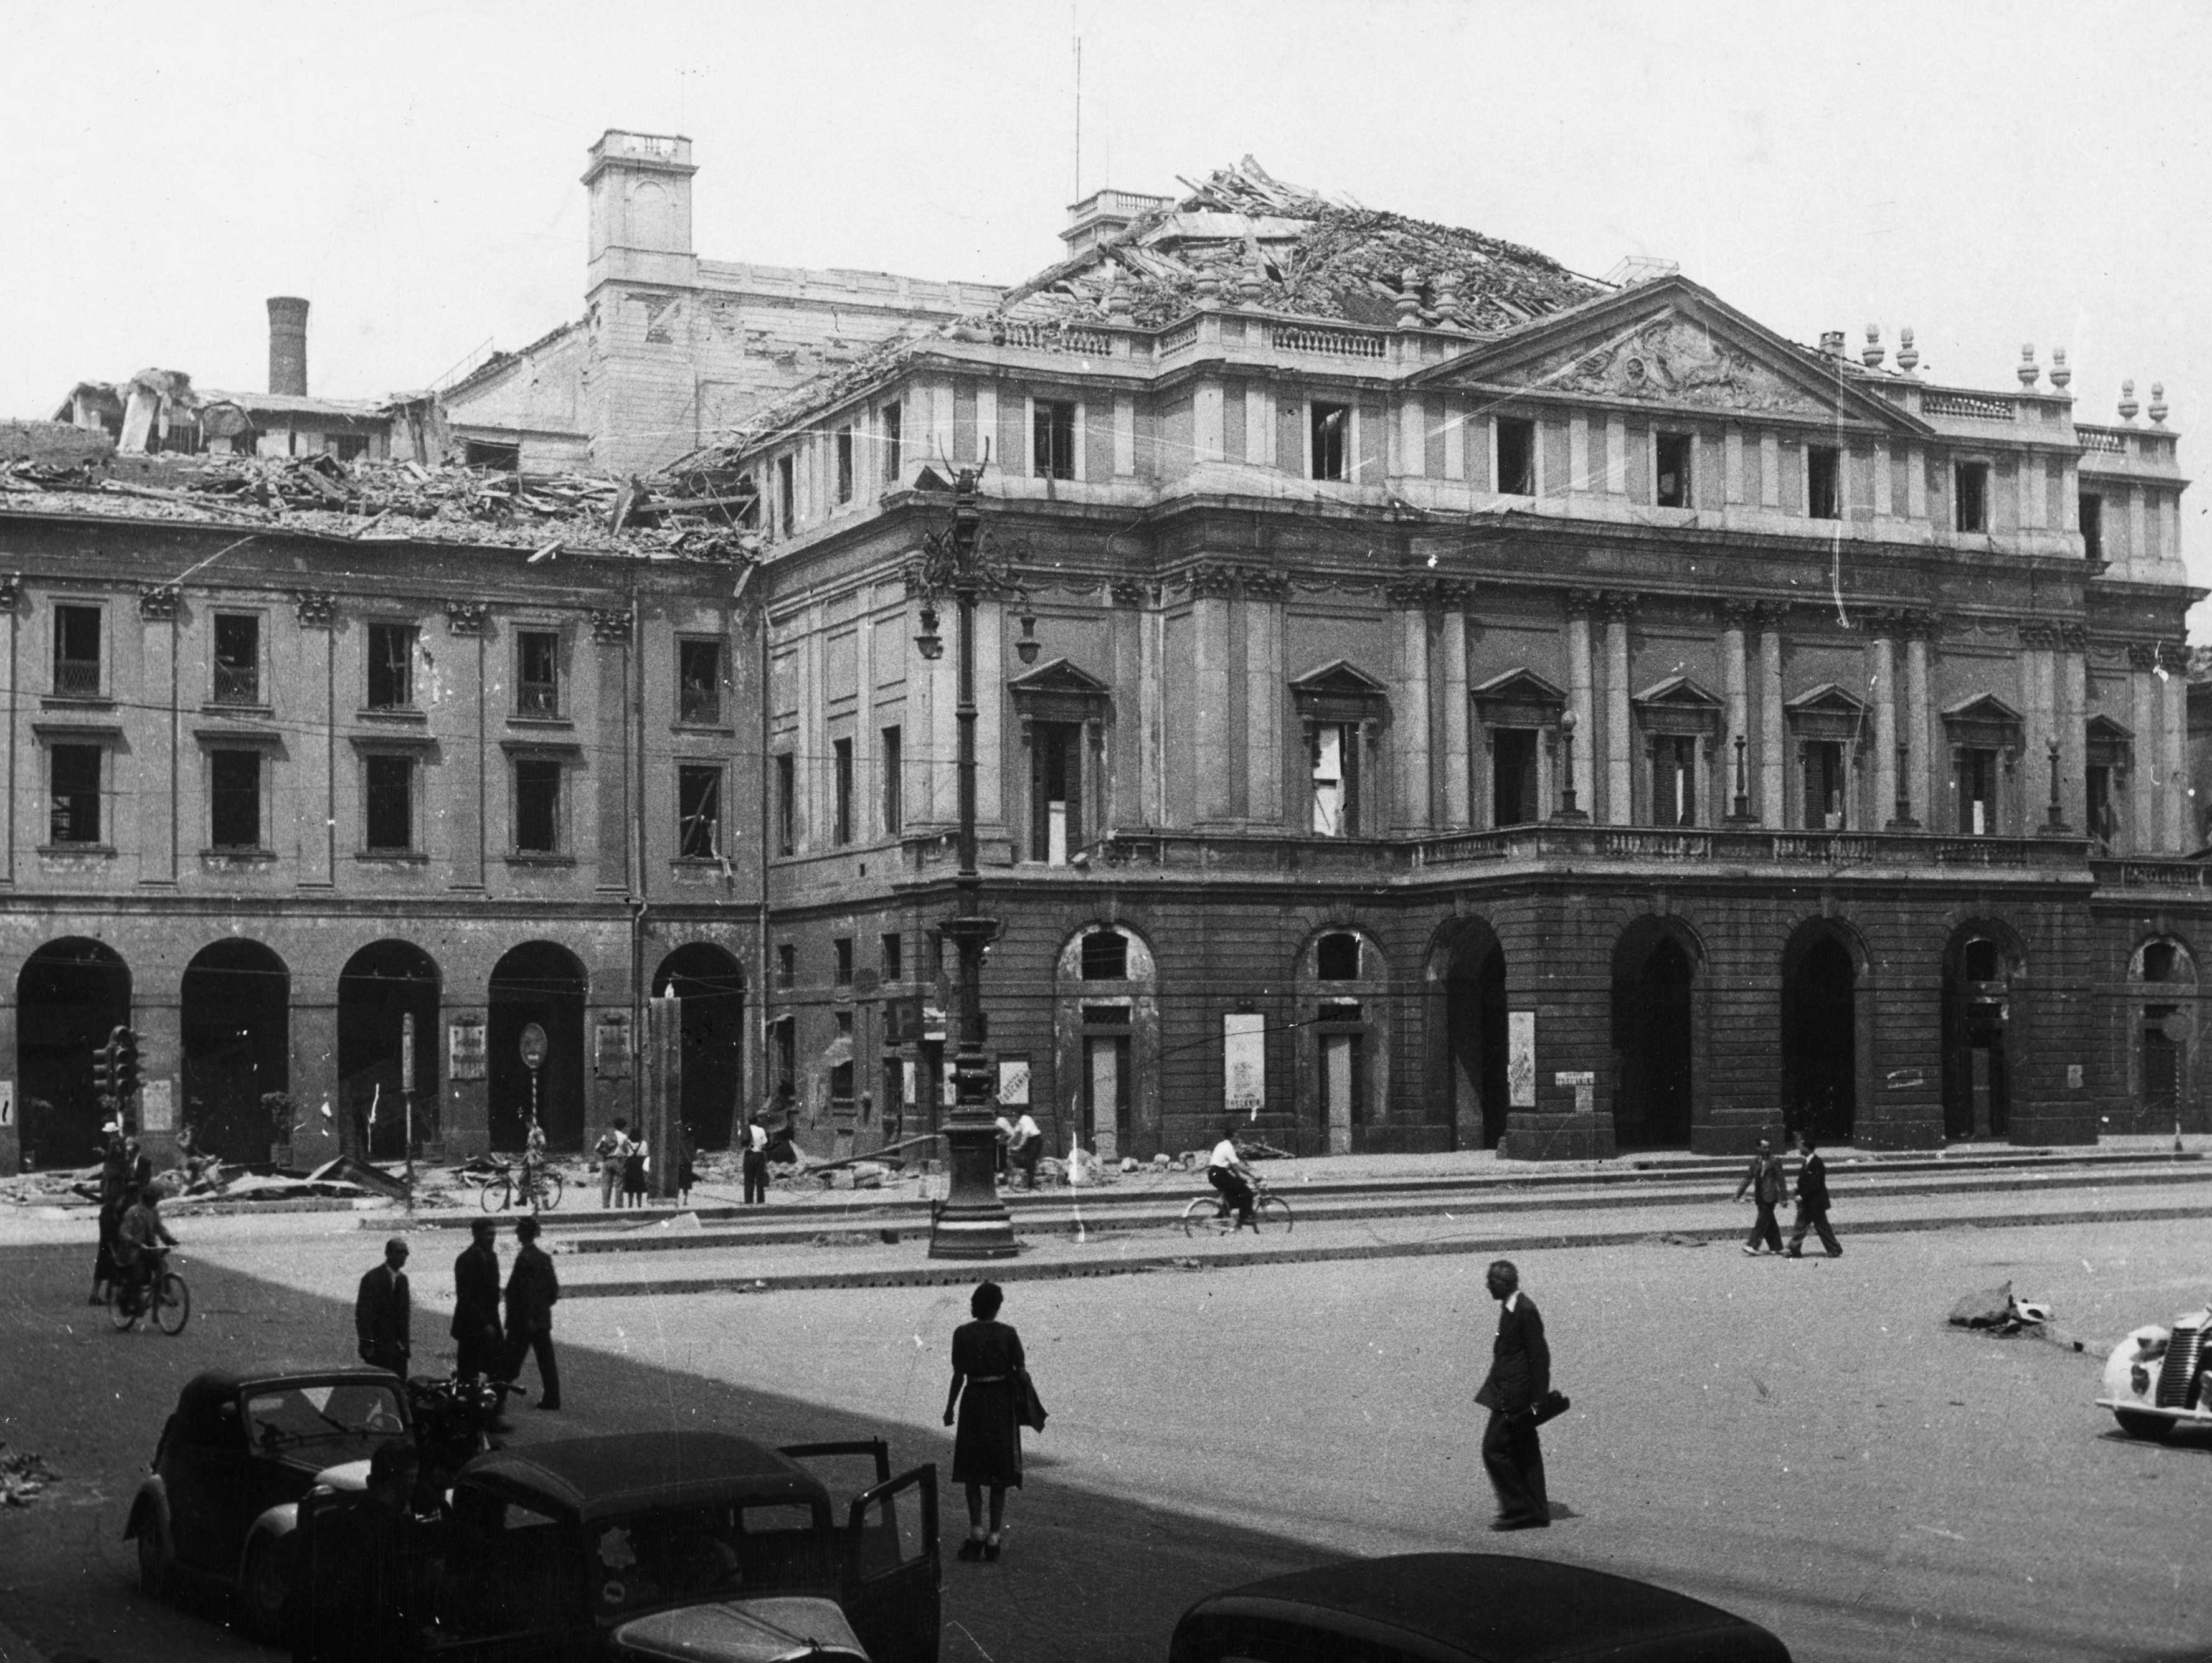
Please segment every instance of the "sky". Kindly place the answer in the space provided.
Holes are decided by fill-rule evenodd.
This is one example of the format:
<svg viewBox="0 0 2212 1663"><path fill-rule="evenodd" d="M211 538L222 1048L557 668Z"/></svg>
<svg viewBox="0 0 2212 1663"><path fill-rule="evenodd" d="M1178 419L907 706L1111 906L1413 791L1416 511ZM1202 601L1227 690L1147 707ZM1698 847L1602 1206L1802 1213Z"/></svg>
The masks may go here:
<svg viewBox="0 0 2212 1663"><path fill-rule="evenodd" d="M1925 379L2011 387L2023 344L2068 350L2081 419L2112 422L2122 379L2166 387L2172 427L2189 435L2212 387L2212 137L2201 113L2212 67L2212 5L2097 0L2094 4L1547 0L1031 0L1031 3L532 3L428 6L0 0L0 139L12 163L0 229L0 415L47 416L75 382L169 367L216 388L266 386L266 295L309 297L311 391L356 398L432 383L489 350L518 347L582 312L586 150L606 127L687 134L695 143L695 245L708 257L1012 283L1053 260L1067 203L1102 185L1161 193L1251 153L1276 177L1525 243L1595 276L1629 254L1656 255L1792 339L1914 328ZM2212 588L2212 487L2184 498L2191 572ZM2212 640L2212 605L2191 633Z"/></svg>

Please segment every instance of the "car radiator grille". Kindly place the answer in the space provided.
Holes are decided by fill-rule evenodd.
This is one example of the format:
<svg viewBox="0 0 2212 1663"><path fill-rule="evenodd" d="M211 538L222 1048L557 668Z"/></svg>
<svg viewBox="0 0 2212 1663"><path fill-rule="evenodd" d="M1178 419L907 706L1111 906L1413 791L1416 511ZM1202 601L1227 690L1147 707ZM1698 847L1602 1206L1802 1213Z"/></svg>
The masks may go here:
<svg viewBox="0 0 2212 1663"><path fill-rule="evenodd" d="M2191 1408L2203 1337L2201 1330L2179 1327L2172 1331L2157 1382L2154 1401L2160 1407Z"/></svg>

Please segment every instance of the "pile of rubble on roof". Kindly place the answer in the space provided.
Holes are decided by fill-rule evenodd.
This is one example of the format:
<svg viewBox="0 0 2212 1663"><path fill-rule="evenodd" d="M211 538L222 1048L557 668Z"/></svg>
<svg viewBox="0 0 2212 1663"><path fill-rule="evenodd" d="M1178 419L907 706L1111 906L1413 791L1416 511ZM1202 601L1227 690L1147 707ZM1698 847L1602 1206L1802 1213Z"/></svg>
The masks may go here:
<svg viewBox="0 0 2212 1663"><path fill-rule="evenodd" d="M331 456L118 456L108 449L70 455L34 434L11 443L10 429L47 428L51 423L12 423L0 429L0 509L75 512L279 527L365 540L430 540L589 552L595 550L694 559L746 559L757 553L758 506L749 483L706 464L624 483L583 475L504 472L471 466L362 460L343 464Z"/></svg>

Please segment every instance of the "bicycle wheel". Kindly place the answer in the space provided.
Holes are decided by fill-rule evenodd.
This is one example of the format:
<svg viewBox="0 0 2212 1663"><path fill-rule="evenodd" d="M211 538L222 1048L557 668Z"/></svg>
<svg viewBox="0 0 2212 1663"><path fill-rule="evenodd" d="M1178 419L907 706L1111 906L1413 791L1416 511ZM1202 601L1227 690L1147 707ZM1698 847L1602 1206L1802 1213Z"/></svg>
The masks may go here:
<svg viewBox="0 0 2212 1663"><path fill-rule="evenodd" d="M512 1192L510 1181L504 1178L494 1178L485 1181L480 1191L482 1209L487 1213L505 1210L512 1203Z"/></svg>
<svg viewBox="0 0 2212 1663"><path fill-rule="evenodd" d="M166 1272L159 1279L153 1292L152 1312L155 1322L164 1334L173 1337L180 1333L189 1319L191 1301L188 1286L181 1276L174 1272Z"/></svg>
<svg viewBox="0 0 2212 1663"><path fill-rule="evenodd" d="M1233 1222L1233 1218L1225 1221L1219 1215L1219 1203L1216 1197L1200 1196L1192 1198L1182 1215L1182 1229L1187 1236L1194 1237L1220 1234L1227 1223Z"/></svg>
<svg viewBox="0 0 2212 1663"><path fill-rule="evenodd" d="M119 1280L111 1285L108 1301L109 1312L113 1326L118 1331L128 1331L135 1327L142 1313Z"/></svg>
<svg viewBox="0 0 2212 1663"><path fill-rule="evenodd" d="M563 1181L558 1173L549 1169L540 1175L536 1204L539 1210L550 1210L557 1209L562 1200L563 1191Z"/></svg>
<svg viewBox="0 0 2212 1663"><path fill-rule="evenodd" d="M1289 1203L1280 1197L1271 1193L1259 1197L1255 1212L1255 1230L1279 1230L1287 1234L1292 1229L1294 1220Z"/></svg>

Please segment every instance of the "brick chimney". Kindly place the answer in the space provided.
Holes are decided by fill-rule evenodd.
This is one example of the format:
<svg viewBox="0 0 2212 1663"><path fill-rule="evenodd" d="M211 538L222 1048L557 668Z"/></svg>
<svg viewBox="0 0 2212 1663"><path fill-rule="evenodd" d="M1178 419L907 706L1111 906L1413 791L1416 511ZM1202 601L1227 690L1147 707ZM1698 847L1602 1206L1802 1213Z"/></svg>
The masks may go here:
<svg viewBox="0 0 2212 1663"><path fill-rule="evenodd" d="M270 335L268 391L272 394L307 397L308 392L307 359L307 318L310 302L299 297L278 296L267 300Z"/></svg>

